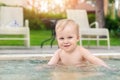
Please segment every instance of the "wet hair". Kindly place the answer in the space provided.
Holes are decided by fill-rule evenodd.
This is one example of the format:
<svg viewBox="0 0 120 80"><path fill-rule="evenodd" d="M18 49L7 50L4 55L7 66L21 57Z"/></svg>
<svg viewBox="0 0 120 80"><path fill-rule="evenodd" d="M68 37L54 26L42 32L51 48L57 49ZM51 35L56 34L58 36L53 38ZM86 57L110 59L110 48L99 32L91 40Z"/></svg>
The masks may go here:
<svg viewBox="0 0 120 80"><path fill-rule="evenodd" d="M64 28L68 25L73 24L74 25L73 28L74 26L77 33L78 36L79 34L79 28L78 24L74 23L76 22L70 19L62 19L58 21L56 25L55 30L56 33L60 31L64 30Z"/></svg>

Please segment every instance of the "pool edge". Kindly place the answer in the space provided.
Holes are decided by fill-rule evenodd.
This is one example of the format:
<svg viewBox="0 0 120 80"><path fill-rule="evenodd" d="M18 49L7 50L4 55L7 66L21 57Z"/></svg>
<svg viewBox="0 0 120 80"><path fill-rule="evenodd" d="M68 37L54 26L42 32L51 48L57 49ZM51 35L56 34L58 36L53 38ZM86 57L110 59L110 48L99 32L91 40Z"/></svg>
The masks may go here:
<svg viewBox="0 0 120 80"><path fill-rule="evenodd" d="M51 58L50 57L54 54L3 54L1 55L0 56L0 60L19 60L32 59L42 59L40 58L45 59ZM120 59L120 53L96 53L92 54L94 55L101 58L116 58Z"/></svg>

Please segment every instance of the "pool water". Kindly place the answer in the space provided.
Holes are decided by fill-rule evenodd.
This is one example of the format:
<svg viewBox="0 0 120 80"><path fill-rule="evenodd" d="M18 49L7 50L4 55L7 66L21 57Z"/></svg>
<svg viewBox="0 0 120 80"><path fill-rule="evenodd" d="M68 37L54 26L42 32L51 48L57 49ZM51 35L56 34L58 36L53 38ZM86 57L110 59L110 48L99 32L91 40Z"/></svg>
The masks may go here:
<svg viewBox="0 0 120 80"><path fill-rule="evenodd" d="M46 65L48 61L46 60L8 60L0 61L0 80L120 80L120 70L119 72L120 60L118 59L111 59L109 60L105 60L108 65L117 70L115 71L111 71L106 69L102 67L98 67L96 68L94 67L83 69L72 67L64 68L66 67L45 67L48 65ZM40 68L38 70L38 64Z"/></svg>

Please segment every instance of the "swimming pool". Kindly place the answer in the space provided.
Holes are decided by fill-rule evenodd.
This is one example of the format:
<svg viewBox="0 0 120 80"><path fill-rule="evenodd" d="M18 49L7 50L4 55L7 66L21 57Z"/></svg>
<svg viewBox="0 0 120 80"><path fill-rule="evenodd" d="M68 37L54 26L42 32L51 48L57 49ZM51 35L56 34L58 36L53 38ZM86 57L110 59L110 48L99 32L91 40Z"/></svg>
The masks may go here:
<svg viewBox="0 0 120 80"><path fill-rule="evenodd" d="M102 67L91 67L87 68L87 66L83 71L83 69L72 67L55 67L49 68L51 67L46 67L47 65L48 59L50 58L51 54L37 55L38 54L30 55L20 55L16 54L18 55L4 55L0 56L0 80L120 80L120 76L119 78L120 73L119 69L120 63L119 65L120 59L117 54L115 57L115 54L104 55L104 57L101 53L101 55L96 54L96 56L98 56L106 58L107 59L104 59L107 64L113 68L115 68L119 70L117 71L111 71L106 69ZM37 67L39 64L40 68L38 69Z"/></svg>

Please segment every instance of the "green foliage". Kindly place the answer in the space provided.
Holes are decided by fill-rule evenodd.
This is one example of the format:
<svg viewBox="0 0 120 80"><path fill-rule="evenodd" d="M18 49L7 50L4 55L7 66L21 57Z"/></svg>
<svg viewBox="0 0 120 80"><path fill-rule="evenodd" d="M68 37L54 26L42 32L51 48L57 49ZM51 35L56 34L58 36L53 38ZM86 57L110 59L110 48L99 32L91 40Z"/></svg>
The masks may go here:
<svg viewBox="0 0 120 80"><path fill-rule="evenodd" d="M111 31L112 30L116 30L118 27L118 21L116 19L112 19L110 15L107 15L105 19L106 24L106 28L107 28Z"/></svg>
<svg viewBox="0 0 120 80"><path fill-rule="evenodd" d="M116 35L117 37L120 32L120 19L119 18L113 19L112 19L110 15L107 15L105 18L105 27L109 29L110 32L114 34L114 37Z"/></svg>
<svg viewBox="0 0 120 80"><path fill-rule="evenodd" d="M6 4L0 2L0 6L6 6Z"/></svg>
<svg viewBox="0 0 120 80"><path fill-rule="evenodd" d="M64 13L58 13L54 14L50 12L46 13L41 12L40 14L42 18L53 18L57 19L62 18L66 18L66 14Z"/></svg>
<svg viewBox="0 0 120 80"><path fill-rule="evenodd" d="M114 3L116 1L114 0L109 0L110 3Z"/></svg>
<svg viewBox="0 0 120 80"><path fill-rule="evenodd" d="M52 27L53 22L50 21L52 20L56 20L57 21L58 20L66 17L65 14L65 13L54 14L49 12L50 13L40 13L41 17L41 19L45 25L45 29L47 29L47 30L52 28L53 26Z"/></svg>
<svg viewBox="0 0 120 80"><path fill-rule="evenodd" d="M36 18L35 19L31 19L29 20L30 24L29 22L30 28L30 29L35 30L40 30L45 29L45 25L44 24L40 19Z"/></svg>
<svg viewBox="0 0 120 80"><path fill-rule="evenodd" d="M43 22L41 21L40 17L41 16L32 10L26 9L24 7L24 13L25 19L28 19L29 21L29 25L30 29L34 30L38 30L45 29L45 26Z"/></svg>
<svg viewBox="0 0 120 80"><path fill-rule="evenodd" d="M51 12L47 13L41 13L43 12L39 13L34 11L36 10L31 10L24 8L24 13L25 19L28 19L29 21L29 26L31 30L43 30L50 29L50 25L51 27L50 22L51 24L50 20L53 19L58 19L66 17L65 16L65 14L61 13L57 14L49 13Z"/></svg>
<svg viewBox="0 0 120 80"><path fill-rule="evenodd" d="M95 21L95 13L89 13L88 15L89 23L91 23Z"/></svg>

